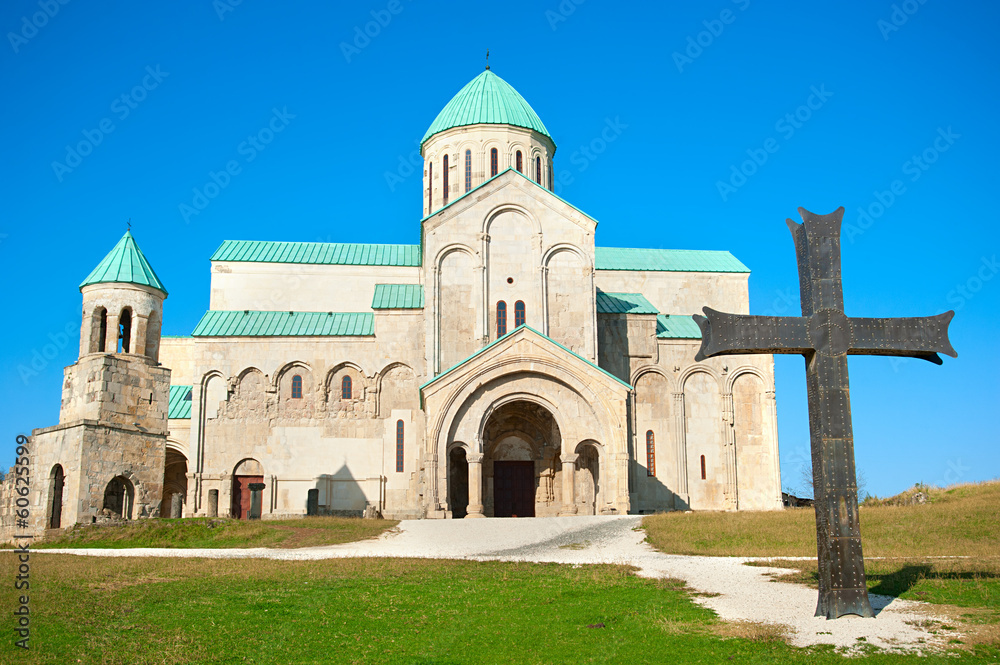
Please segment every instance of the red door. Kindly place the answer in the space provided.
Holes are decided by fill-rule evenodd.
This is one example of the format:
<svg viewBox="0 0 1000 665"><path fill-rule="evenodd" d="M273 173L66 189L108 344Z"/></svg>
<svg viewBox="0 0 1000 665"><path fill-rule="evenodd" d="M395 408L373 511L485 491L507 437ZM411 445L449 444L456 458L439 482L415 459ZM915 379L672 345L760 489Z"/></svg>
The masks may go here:
<svg viewBox="0 0 1000 665"><path fill-rule="evenodd" d="M263 483L263 476L234 476L232 496L232 516L237 519L247 519L250 512L251 500L251 492L249 488L249 483Z"/></svg>
<svg viewBox="0 0 1000 665"><path fill-rule="evenodd" d="M535 497L534 462L528 461L511 461L501 462L494 462L494 516L499 517L535 517Z"/></svg>

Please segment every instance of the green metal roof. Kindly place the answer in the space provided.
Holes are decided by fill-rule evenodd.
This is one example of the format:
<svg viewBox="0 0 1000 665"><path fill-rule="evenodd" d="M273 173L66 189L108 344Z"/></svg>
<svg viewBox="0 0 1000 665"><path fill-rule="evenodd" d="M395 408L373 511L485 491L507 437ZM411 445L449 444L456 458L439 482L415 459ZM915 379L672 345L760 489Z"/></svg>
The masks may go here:
<svg viewBox="0 0 1000 665"><path fill-rule="evenodd" d="M606 293L597 288L596 298L597 312L602 313L633 314L658 314L658 310L641 294L633 293Z"/></svg>
<svg viewBox="0 0 1000 665"><path fill-rule="evenodd" d="M341 265L390 266L417 267L421 265L420 245L340 243L259 241L225 240L212 256L213 261L285 263Z"/></svg>
<svg viewBox="0 0 1000 665"><path fill-rule="evenodd" d="M169 396L168 419L189 419L191 416L192 394L192 386L178 385L171 385L169 392Z"/></svg>
<svg viewBox="0 0 1000 665"><path fill-rule="evenodd" d="M126 232L111 251L86 278L80 285L81 290L85 286L101 283L131 283L150 287L160 290L166 295L167 291L150 264L138 246L130 231Z"/></svg>
<svg viewBox="0 0 1000 665"><path fill-rule="evenodd" d="M509 84L490 70L486 70L467 84L451 99L434 120L421 140L421 150L426 141L434 135L455 127L479 124L506 124L531 129L552 139L539 117L524 98Z"/></svg>
<svg viewBox="0 0 1000 665"><path fill-rule="evenodd" d="M664 339L701 339L701 330L690 315L663 315L661 314L657 316L657 338Z"/></svg>
<svg viewBox="0 0 1000 665"><path fill-rule="evenodd" d="M272 311L224 311L213 310L206 312L192 333L194 337L257 336L370 336L374 334L374 316L373 312L361 313L306 312Z"/></svg>
<svg viewBox="0 0 1000 665"><path fill-rule="evenodd" d="M522 329L529 330L539 336L565 351L611 378L631 390L632 386L614 375L571 350L565 346L525 324L522 324L496 340L434 377L427 381L418 388L422 391L427 386L434 382L482 354Z"/></svg>
<svg viewBox="0 0 1000 665"><path fill-rule="evenodd" d="M654 271L705 272L747 273L751 271L728 251L621 248L597 247L595 251L595 268L599 270Z"/></svg>
<svg viewBox="0 0 1000 665"><path fill-rule="evenodd" d="M418 284L376 284L372 305L372 309L420 309L424 307L424 295L423 286Z"/></svg>

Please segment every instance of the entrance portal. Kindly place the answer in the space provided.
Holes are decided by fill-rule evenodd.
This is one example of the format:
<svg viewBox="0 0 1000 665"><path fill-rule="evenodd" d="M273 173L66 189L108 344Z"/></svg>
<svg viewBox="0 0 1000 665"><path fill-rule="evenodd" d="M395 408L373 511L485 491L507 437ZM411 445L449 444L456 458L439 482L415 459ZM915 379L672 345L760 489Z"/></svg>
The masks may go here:
<svg viewBox="0 0 1000 665"><path fill-rule="evenodd" d="M64 474L62 466L57 464L52 470L51 474L50 497L50 505L49 528L53 529L57 529L61 528L61 515L64 484Z"/></svg>
<svg viewBox="0 0 1000 665"><path fill-rule="evenodd" d="M255 459L247 459L240 462L235 469L233 478L231 512L232 517L239 519L249 519L251 508L251 483L263 483L264 479L262 466Z"/></svg>
<svg viewBox="0 0 1000 665"><path fill-rule="evenodd" d="M561 437L559 428L551 413L544 406L525 400L518 400L501 405L489 416L483 431L484 454L482 462L483 502L485 516L506 517L556 516L561 505L556 498L561 496L557 487L561 479L559 456Z"/></svg>
<svg viewBox="0 0 1000 665"><path fill-rule="evenodd" d="M120 517L127 520L132 519L132 508L134 497L134 489L131 482L126 478L122 476L116 476L107 484L104 496L103 509L109 511L110 516Z"/></svg>
<svg viewBox="0 0 1000 665"><path fill-rule="evenodd" d="M494 517L535 517L535 495L534 462L530 461L499 461L494 463Z"/></svg>

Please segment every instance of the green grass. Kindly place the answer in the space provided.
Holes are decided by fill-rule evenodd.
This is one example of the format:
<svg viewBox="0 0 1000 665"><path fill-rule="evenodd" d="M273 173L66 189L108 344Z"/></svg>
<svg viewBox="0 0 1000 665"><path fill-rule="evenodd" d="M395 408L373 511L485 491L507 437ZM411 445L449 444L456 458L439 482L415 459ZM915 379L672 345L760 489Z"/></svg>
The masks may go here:
<svg viewBox="0 0 1000 665"><path fill-rule="evenodd" d="M931 490L928 504L904 506L894 505L861 506L860 513L864 553L867 557L995 556L1000 542L1000 481ZM660 514L646 517L643 522L648 541L656 548L666 553L730 556L816 556L815 514L811 507L770 512L705 512Z"/></svg>
<svg viewBox="0 0 1000 665"><path fill-rule="evenodd" d="M710 611L694 604L678 581L638 579L627 566L563 566L552 564L410 560L330 560L326 561L106 559L38 553L31 557L32 650L16 650L9 630L0 641L0 663L178 663L652 663L844 663L830 648L797 649L786 645L775 630L756 625L722 624ZM1000 648L982 646L917 657L871 652L866 663L996 663L1000 657ZM13 552L0 552L0 579L13 580L17 563ZM6 582L0 586L0 606L7 612L15 606L15 589Z"/></svg>
<svg viewBox="0 0 1000 665"><path fill-rule="evenodd" d="M223 518L216 519L199 518L138 520L120 524L77 526L56 538L35 544L34 549L55 548L124 548L147 547L172 548L213 548L260 547L297 548L357 541L377 536L397 525L398 521L329 517L308 517L298 519L246 521Z"/></svg>

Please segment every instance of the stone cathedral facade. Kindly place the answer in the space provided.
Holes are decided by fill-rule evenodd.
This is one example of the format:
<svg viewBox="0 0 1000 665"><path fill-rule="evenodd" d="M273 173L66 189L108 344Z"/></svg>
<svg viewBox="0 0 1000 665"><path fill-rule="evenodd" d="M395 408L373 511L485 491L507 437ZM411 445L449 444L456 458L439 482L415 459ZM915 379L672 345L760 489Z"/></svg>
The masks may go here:
<svg viewBox="0 0 1000 665"><path fill-rule="evenodd" d="M728 252L598 247L595 219L552 193L554 141L528 102L489 69L468 83L442 110L423 137L423 203L418 246L225 240L211 258L210 309L188 337L160 337L166 289L129 233L82 284L83 310L79 361L66 369L59 425L33 431L36 529L87 523L112 514L134 519L153 516L354 514L377 512L398 519L646 513L671 510L760 510L781 508L773 366L771 356L738 356L695 362L700 333L690 317L704 306L748 314L748 269Z"/></svg>

